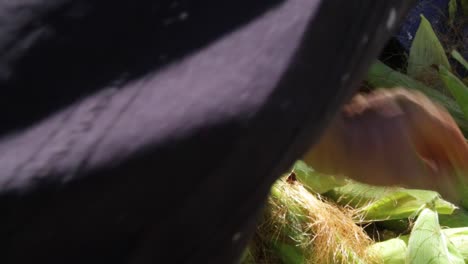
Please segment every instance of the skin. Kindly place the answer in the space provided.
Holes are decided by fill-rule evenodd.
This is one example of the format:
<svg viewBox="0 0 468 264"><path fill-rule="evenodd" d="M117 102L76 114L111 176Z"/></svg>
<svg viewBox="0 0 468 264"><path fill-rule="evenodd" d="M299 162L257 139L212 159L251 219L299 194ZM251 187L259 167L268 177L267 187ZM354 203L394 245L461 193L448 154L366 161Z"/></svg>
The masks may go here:
<svg viewBox="0 0 468 264"><path fill-rule="evenodd" d="M356 95L342 110L331 123L315 146L305 154L304 160L315 169L323 173L346 176L359 181L371 184L389 186L396 185L412 188L420 188L436 190L449 200L456 201L460 199L457 188L461 181L467 179L468 165L468 146L463 135L450 115L443 107L431 101L421 93L400 88L380 89L366 95Z"/></svg>

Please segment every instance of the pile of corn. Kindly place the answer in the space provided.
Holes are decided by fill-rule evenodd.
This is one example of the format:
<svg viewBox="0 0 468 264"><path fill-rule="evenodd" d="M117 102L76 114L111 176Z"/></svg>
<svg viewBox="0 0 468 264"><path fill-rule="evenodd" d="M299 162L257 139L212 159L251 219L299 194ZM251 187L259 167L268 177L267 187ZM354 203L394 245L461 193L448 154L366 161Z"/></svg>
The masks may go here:
<svg viewBox="0 0 468 264"><path fill-rule="evenodd" d="M468 263L468 213L443 199L436 192L424 190L378 187L358 183L350 180L340 181L331 176L318 173L299 160L291 172L277 181L273 187L266 207L257 227L256 233L244 255L242 263L283 263L287 264L310 263Z"/></svg>
<svg viewBox="0 0 468 264"><path fill-rule="evenodd" d="M459 190L462 199L460 204L455 205L443 199L437 192L426 190L383 187L378 187L319 173L301 161L297 161L292 170L275 183L254 235L242 259L242 263L283 263L287 264L308 263L385 263L389 264L420 263L468 263L468 185L458 184ZM420 25L412 44L405 73L397 71L378 61L371 68L366 82L371 88L378 87L404 87L418 91L446 108L464 135L468 136L468 78L458 75L460 67L468 71L468 62L455 50L450 47L443 47L428 21L422 15ZM452 17L456 12L456 0L451 0L449 8ZM466 5L468 11L468 2L460 1Z"/></svg>

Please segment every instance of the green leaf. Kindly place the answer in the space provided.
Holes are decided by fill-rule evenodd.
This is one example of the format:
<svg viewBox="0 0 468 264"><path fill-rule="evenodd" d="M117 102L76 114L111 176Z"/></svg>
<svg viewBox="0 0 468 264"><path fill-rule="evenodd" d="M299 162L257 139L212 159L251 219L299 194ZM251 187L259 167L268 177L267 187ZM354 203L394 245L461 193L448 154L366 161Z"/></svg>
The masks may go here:
<svg viewBox="0 0 468 264"><path fill-rule="evenodd" d="M370 246L367 250L370 254L376 255L382 262L384 264L405 264L407 249L407 241L400 238L393 238L395 239L390 239L386 241L376 243Z"/></svg>
<svg viewBox="0 0 468 264"><path fill-rule="evenodd" d="M450 0L448 6L449 19L449 23L452 24L455 18L457 11L457 0Z"/></svg>
<svg viewBox="0 0 468 264"><path fill-rule="evenodd" d="M464 15L467 16L468 16L468 0L460 0L461 5L463 12Z"/></svg>
<svg viewBox="0 0 468 264"><path fill-rule="evenodd" d="M284 243L280 242L276 242L274 246L279 256L284 264L300 264L305 262L305 258L301 251L299 247L294 246Z"/></svg>
<svg viewBox="0 0 468 264"><path fill-rule="evenodd" d="M442 64L439 68L439 73L440 77L443 81L447 89L451 92L464 114L468 120L468 89L461 80L460 80L454 75L445 67Z"/></svg>
<svg viewBox="0 0 468 264"><path fill-rule="evenodd" d="M437 212L434 211L428 208L425 208L418 217L409 238L408 244L407 259L408 263L438 263L463 264L465 263L461 254L442 231L439 225Z"/></svg>
<svg viewBox="0 0 468 264"><path fill-rule="evenodd" d="M366 80L371 86L376 87L388 88L399 87L403 87L417 90L423 93L431 99L439 103L447 109L465 135L468 135L468 124L463 113L458 105L455 101L436 90L428 87L422 83L404 74L392 69L380 61L378 61L371 66Z"/></svg>
<svg viewBox="0 0 468 264"><path fill-rule="evenodd" d="M366 219L376 221L376 220L401 219L416 216L420 211L423 208L428 204L433 204L438 212L442 214L451 214L456 208L454 205L440 198L437 192L421 190L401 189L403 190L396 191L360 209L364 214Z"/></svg>
<svg viewBox="0 0 468 264"><path fill-rule="evenodd" d="M402 87L418 90L418 91L422 92L432 99L433 99L441 104L449 110L454 112L459 115L464 116L463 115L457 104L450 98L444 95L438 91L429 87L418 81L408 76L389 67L380 61L377 61L370 67L366 81L372 86L375 87L387 88Z"/></svg>
<svg viewBox="0 0 468 264"><path fill-rule="evenodd" d="M457 61L462 65L464 66L467 71L468 69L468 63L458 51L454 50L452 50L451 54L452 58L453 58Z"/></svg>
<svg viewBox="0 0 468 264"><path fill-rule="evenodd" d="M333 177L335 176L325 175L317 172L310 167L303 161L297 161L293 167L293 171L296 176L298 181L302 183L306 188L313 192L321 194L330 190L336 187L344 185L346 182L344 179L338 178Z"/></svg>
<svg viewBox="0 0 468 264"><path fill-rule="evenodd" d="M380 221L396 219L402 219L415 216L428 204L432 204L440 214L451 214L456 208L456 206L442 199L438 193L433 191L411 189L379 187L353 182L351 182L344 186L335 188L323 195L331 198L341 205L347 205L359 209L363 216L365 221Z"/></svg>
<svg viewBox="0 0 468 264"><path fill-rule="evenodd" d="M407 72L409 76L417 79L424 78L424 79L429 78L433 75L433 77L437 77L435 72L432 67L432 65L442 65L450 69L450 65L448 59L442 46L431 26L429 21L421 14L421 21L410 49Z"/></svg>
<svg viewBox="0 0 468 264"><path fill-rule="evenodd" d="M376 186L369 185L357 182L351 181L349 183L341 187L335 188L329 192L322 194L332 199L339 204L342 205L350 206L354 208L359 208L367 205L370 203L374 202L383 197L390 194L395 191L394 188L391 188Z"/></svg>

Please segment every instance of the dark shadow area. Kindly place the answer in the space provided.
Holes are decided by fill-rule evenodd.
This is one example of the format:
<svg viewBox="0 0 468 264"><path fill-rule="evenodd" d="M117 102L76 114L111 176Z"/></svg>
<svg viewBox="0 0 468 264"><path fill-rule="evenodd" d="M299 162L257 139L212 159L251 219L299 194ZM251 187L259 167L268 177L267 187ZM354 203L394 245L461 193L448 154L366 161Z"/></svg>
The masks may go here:
<svg viewBox="0 0 468 264"><path fill-rule="evenodd" d="M1 83L3 94L0 100L0 134L29 125L86 95L118 82L125 82L141 76L208 44L214 40L236 29L280 2L280 0L242 1L217 1L213 0L193 1L81 1L68 1L58 9L45 14L40 19L34 18L17 34L19 38L33 30L48 32L39 38L22 54L12 64L12 75Z"/></svg>
<svg viewBox="0 0 468 264"><path fill-rule="evenodd" d="M39 189L28 192L27 196L17 193L3 193L0 197L0 207L2 211L0 222L1 245L4 263L30 263L38 259L47 263L87 263L92 259L94 263L128 263L133 251L142 245L136 243L142 240L156 226L160 232L172 228L174 218L185 205L187 200L205 179L209 179L230 154L238 139L240 128L236 123L227 121L214 127L207 127L188 138L174 142L167 142L159 147L157 152L150 146L116 167L96 168L88 173L87 177L74 179L72 183L65 186L58 185L54 175L50 175L45 179L36 181ZM186 252L191 244L180 243L177 247L182 252ZM210 236L200 239L200 245L209 244ZM171 259L176 262L187 257L179 254ZM247 194L249 190L238 189L240 198ZM186 221L197 221L198 215L193 215ZM249 174L237 176L247 182ZM237 197L226 197L226 199L237 199ZM28 254L24 254L24 249L28 249ZM207 194L215 190L206 190ZM200 204L200 209L206 205ZM177 237L176 241L183 238Z"/></svg>
<svg viewBox="0 0 468 264"><path fill-rule="evenodd" d="M393 37L386 44L384 48L380 54L379 59L380 60L387 65L394 69L397 69L405 71L406 70L407 62L408 55L405 49L398 40L397 38Z"/></svg>

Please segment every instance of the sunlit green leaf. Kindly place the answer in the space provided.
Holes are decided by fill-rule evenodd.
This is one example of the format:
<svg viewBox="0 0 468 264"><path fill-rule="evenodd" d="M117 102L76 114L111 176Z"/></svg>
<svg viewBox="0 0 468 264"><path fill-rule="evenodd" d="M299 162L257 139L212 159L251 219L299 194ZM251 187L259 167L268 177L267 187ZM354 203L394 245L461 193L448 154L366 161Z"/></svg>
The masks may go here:
<svg viewBox="0 0 468 264"><path fill-rule="evenodd" d="M343 179L328 175L325 175L317 172L310 167L303 161L298 161L294 164L293 171L296 176L298 181L300 182L307 188L311 191L320 194L328 191L336 187L346 184L346 181Z"/></svg>
<svg viewBox="0 0 468 264"><path fill-rule="evenodd" d="M468 69L468 63L458 51L454 50L451 53L452 57L456 60L462 65L464 66L467 71Z"/></svg>
<svg viewBox="0 0 468 264"><path fill-rule="evenodd" d="M403 190L396 191L362 208L361 211L365 213L365 218L374 220L397 219L412 217L416 216L422 208L426 206L426 204L434 204L437 211L442 214L451 214L456 208L454 205L440 198L440 196L436 192L421 190L417 190L401 189Z"/></svg>
<svg viewBox="0 0 468 264"><path fill-rule="evenodd" d="M394 192L395 188L379 187L365 184L357 182L351 182L343 186L335 188L328 192L323 194L326 196L331 198L341 205L348 205L352 207L357 208L365 206L373 202Z"/></svg>
<svg viewBox="0 0 468 264"><path fill-rule="evenodd" d="M429 21L421 14L421 21L411 46L409 55L407 72L409 76L417 79L424 78L430 78L432 77L427 75L433 75L434 78L437 74L432 67L434 65L442 65L450 69L450 65L442 45L436 35Z"/></svg>
<svg viewBox="0 0 468 264"><path fill-rule="evenodd" d="M440 76L444 83L447 89L451 92L464 114L468 120L468 89L461 80L460 80L448 70L448 69L441 65L439 68L439 72Z"/></svg>
<svg viewBox="0 0 468 264"><path fill-rule="evenodd" d="M350 183L344 186L335 188L329 192L323 194L333 199L339 204L351 206L360 210L364 216L364 220L369 221L378 221L396 219L402 219L416 216L418 212L428 204L433 205L440 214L451 214L456 208L456 206L442 199L438 193L434 191L396 188L377 187L359 183Z"/></svg>

